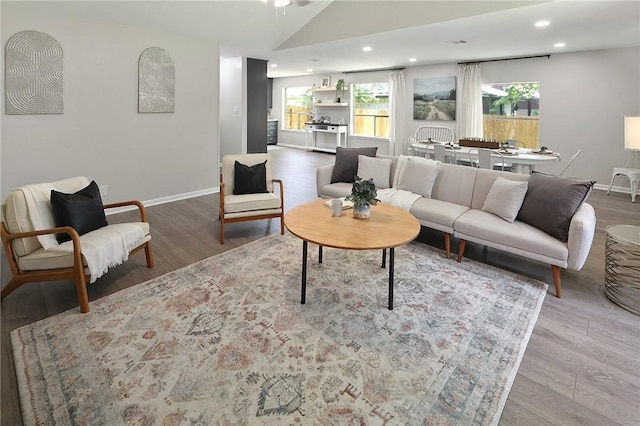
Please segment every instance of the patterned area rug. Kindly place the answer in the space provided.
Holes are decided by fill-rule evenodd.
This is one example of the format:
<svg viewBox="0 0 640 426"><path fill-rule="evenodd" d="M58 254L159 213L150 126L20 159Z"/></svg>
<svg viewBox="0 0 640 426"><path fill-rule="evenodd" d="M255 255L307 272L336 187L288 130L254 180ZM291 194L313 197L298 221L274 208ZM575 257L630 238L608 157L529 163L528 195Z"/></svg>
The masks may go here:
<svg viewBox="0 0 640 426"><path fill-rule="evenodd" d="M272 235L91 303L91 313L82 315L77 308L11 332L11 336L25 424L250 425L337 425L492 424L498 421L546 293L546 284L467 259L461 264L443 257L443 252L416 242L396 249L394 311L387 310L388 270L380 268L381 252L324 250L323 264L317 262L317 248L311 244L306 305L300 305L301 256L302 242L291 235Z"/></svg>

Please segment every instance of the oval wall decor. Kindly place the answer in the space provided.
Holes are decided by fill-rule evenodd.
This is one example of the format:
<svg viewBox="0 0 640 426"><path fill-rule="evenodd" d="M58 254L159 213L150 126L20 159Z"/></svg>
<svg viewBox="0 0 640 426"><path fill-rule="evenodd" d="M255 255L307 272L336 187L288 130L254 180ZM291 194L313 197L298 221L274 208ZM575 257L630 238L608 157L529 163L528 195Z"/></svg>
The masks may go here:
<svg viewBox="0 0 640 426"><path fill-rule="evenodd" d="M64 110L63 83L63 52L59 43L52 37L45 33L31 30L27 30L15 34L9 38L6 45L5 56L6 102L5 110L6 114L62 114Z"/></svg>
<svg viewBox="0 0 640 426"><path fill-rule="evenodd" d="M173 113L175 108L175 68L173 60L168 51L159 47L150 47L142 52L139 59L139 96L138 113Z"/></svg>

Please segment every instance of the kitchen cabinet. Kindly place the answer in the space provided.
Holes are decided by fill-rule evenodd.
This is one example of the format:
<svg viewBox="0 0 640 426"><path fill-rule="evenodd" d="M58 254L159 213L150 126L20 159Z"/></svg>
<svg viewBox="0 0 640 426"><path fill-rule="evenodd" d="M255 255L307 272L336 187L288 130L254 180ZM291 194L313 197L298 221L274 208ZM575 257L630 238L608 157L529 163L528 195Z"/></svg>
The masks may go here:
<svg viewBox="0 0 640 426"><path fill-rule="evenodd" d="M268 119L267 122L267 145L276 145L278 141L278 120L274 119Z"/></svg>

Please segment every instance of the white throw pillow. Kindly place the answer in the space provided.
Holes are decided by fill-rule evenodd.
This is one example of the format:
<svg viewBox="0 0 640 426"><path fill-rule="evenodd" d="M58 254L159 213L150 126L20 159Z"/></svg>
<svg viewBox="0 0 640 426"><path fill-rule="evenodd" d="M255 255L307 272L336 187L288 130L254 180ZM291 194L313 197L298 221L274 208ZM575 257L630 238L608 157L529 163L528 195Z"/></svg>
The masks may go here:
<svg viewBox="0 0 640 426"><path fill-rule="evenodd" d="M407 160L398 181L398 189L409 191L416 194L419 194L426 198L431 198L432 190L441 166L440 161L434 161L417 157L410 157Z"/></svg>
<svg viewBox="0 0 640 426"><path fill-rule="evenodd" d="M390 178L390 173L392 162L390 159L383 159L361 155L358 155L358 165L357 176L364 180L372 178L377 188L389 188Z"/></svg>
<svg viewBox="0 0 640 426"><path fill-rule="evenodd" d="M512 223L515 219L522 205L525 196L527 192L528 183L525 181L512 181L499 176L494 182L483 205L482 210L496 215L507 221Z"/></svg>

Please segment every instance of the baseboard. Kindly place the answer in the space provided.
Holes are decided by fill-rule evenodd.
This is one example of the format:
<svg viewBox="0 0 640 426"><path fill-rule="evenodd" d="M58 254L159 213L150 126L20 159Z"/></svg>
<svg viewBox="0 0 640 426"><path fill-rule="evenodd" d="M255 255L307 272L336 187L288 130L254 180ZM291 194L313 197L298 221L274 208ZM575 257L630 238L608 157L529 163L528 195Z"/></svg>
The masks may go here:
<svg viewBox="0 0 640 426"><path fill-rule="evenodd" d="M628 187L613 186L611 189L612 192L618 192L623 193L630 194L632 188ZM608 191L609 187L609 185L603 184L594 184L594 189L602 190L604 191Z"/></svg>
<svg viewBox="0 0 640 426"><path fill-rule="evenodd" d="M280 146L290 148L306 150L306 147L301 145L285 144L279 142L277 146Z"/></svg>
<svg viewBox="0 0 640 426"><path fill-rule="evenodd" d="M217 193L221 190L218 186L206 189L184 193L148 200L142 202L145 207L149 207L187 199ZM137 210L137 207L133 206L129 206L125 207L117 208L107 210L105 214L110 215L124 212L126 211Z"/></svg>

